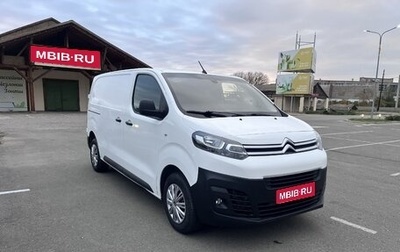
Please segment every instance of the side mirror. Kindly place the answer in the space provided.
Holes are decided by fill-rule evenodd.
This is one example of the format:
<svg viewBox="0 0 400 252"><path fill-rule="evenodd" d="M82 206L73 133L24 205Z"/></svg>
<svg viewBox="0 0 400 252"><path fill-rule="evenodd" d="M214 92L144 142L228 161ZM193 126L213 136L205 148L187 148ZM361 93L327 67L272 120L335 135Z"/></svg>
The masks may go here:
<svg viewBox="0 0 400 252"><path fill-rule="evenodd" d="M155 106L154 102L150 100L141 100L139 104L139 114L147 116L152 117L156 119L162 119L167 115L168 111L161 111L156 109Z"/></svg>
<svg viewBox="0 0 400 252"><path fill-rule="evenodd" d="M156 109L155 110L155 105L153 101L149 100L142 100L141 102L140 100L139 107L139 113L143 114L144 113L150 112L151 111L155 111Z"/></svg>

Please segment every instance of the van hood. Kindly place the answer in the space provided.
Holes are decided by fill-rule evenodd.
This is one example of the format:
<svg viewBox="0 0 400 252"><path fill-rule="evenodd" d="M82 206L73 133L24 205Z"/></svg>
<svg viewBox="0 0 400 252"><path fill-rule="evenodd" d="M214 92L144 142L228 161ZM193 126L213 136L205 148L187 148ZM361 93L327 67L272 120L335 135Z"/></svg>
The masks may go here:
<svg viewBox="0 0 400 252"><path fill-rule="evenodd" d="M193 121L193 127L191 127L193 131L200 131L234 140L244 144L264 144L268 143L273 144L279 144L283 142L285 138L288 138L295 142L315 139L316 135L312 127L306 123L298 119L291 116L285 117L261 116L255 116L251 117L233 117L198 119L200 118L191 118Z"/></svg>

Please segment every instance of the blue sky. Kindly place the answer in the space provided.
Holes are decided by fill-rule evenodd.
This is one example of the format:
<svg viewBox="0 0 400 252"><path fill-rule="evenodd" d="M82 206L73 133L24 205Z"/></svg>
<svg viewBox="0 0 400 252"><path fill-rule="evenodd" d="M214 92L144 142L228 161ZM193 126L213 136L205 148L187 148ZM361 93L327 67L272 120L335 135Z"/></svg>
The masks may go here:
<svg viewBox="0 0 400 252"><path fill-rule="evenodd" d="M232 74L238 71L258 71L266 73L273 83L275 79L279 52L295 49L296 31L304 41L312 41L315 32L317 35L316 44L317 58L315 79L357 80L361 77L375 77L379 35L362 32L366 29L382 32L400 24L400 0L333 0L329 1L307 0L298 1L290 0L198 0L133 0L129 1L117 0L51 0L13 1L0 1L1 16L0 29L1 33L47 18L52 17L62 22L73 20L120 48L155 68L200 71L197 60L200 60L208 72L222 74ZM400 28L383 35L383 40L379 76L386 70L386 77L398 79L400 72Z"/></svg>

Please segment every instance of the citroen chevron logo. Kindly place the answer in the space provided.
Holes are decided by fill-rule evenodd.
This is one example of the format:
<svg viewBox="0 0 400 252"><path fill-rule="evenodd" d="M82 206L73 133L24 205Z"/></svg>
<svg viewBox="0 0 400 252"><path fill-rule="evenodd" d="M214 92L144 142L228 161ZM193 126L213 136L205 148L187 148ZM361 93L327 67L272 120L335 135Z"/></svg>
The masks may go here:
<svg viewBox="0 0 400 252"><path fill-rule="evenodd" d="M282 144L283 146L283 153L290 152L296 152L295 144L290 139L286 138L285 137Z"/></svg>

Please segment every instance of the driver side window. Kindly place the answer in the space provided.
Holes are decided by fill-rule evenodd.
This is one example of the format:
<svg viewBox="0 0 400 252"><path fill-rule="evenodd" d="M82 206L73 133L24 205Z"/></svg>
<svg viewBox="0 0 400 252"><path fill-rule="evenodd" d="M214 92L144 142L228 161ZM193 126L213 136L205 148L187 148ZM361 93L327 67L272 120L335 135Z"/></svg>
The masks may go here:
<svg viewBox="0 0 400 252"><path fill-rule="evenodd" d="M132 103L133 109L136 113L146 116L161 120L167 115L168 109L165 98L157 81L154 77L149 75L143 74L139 74L136 78Z"/></svg>

